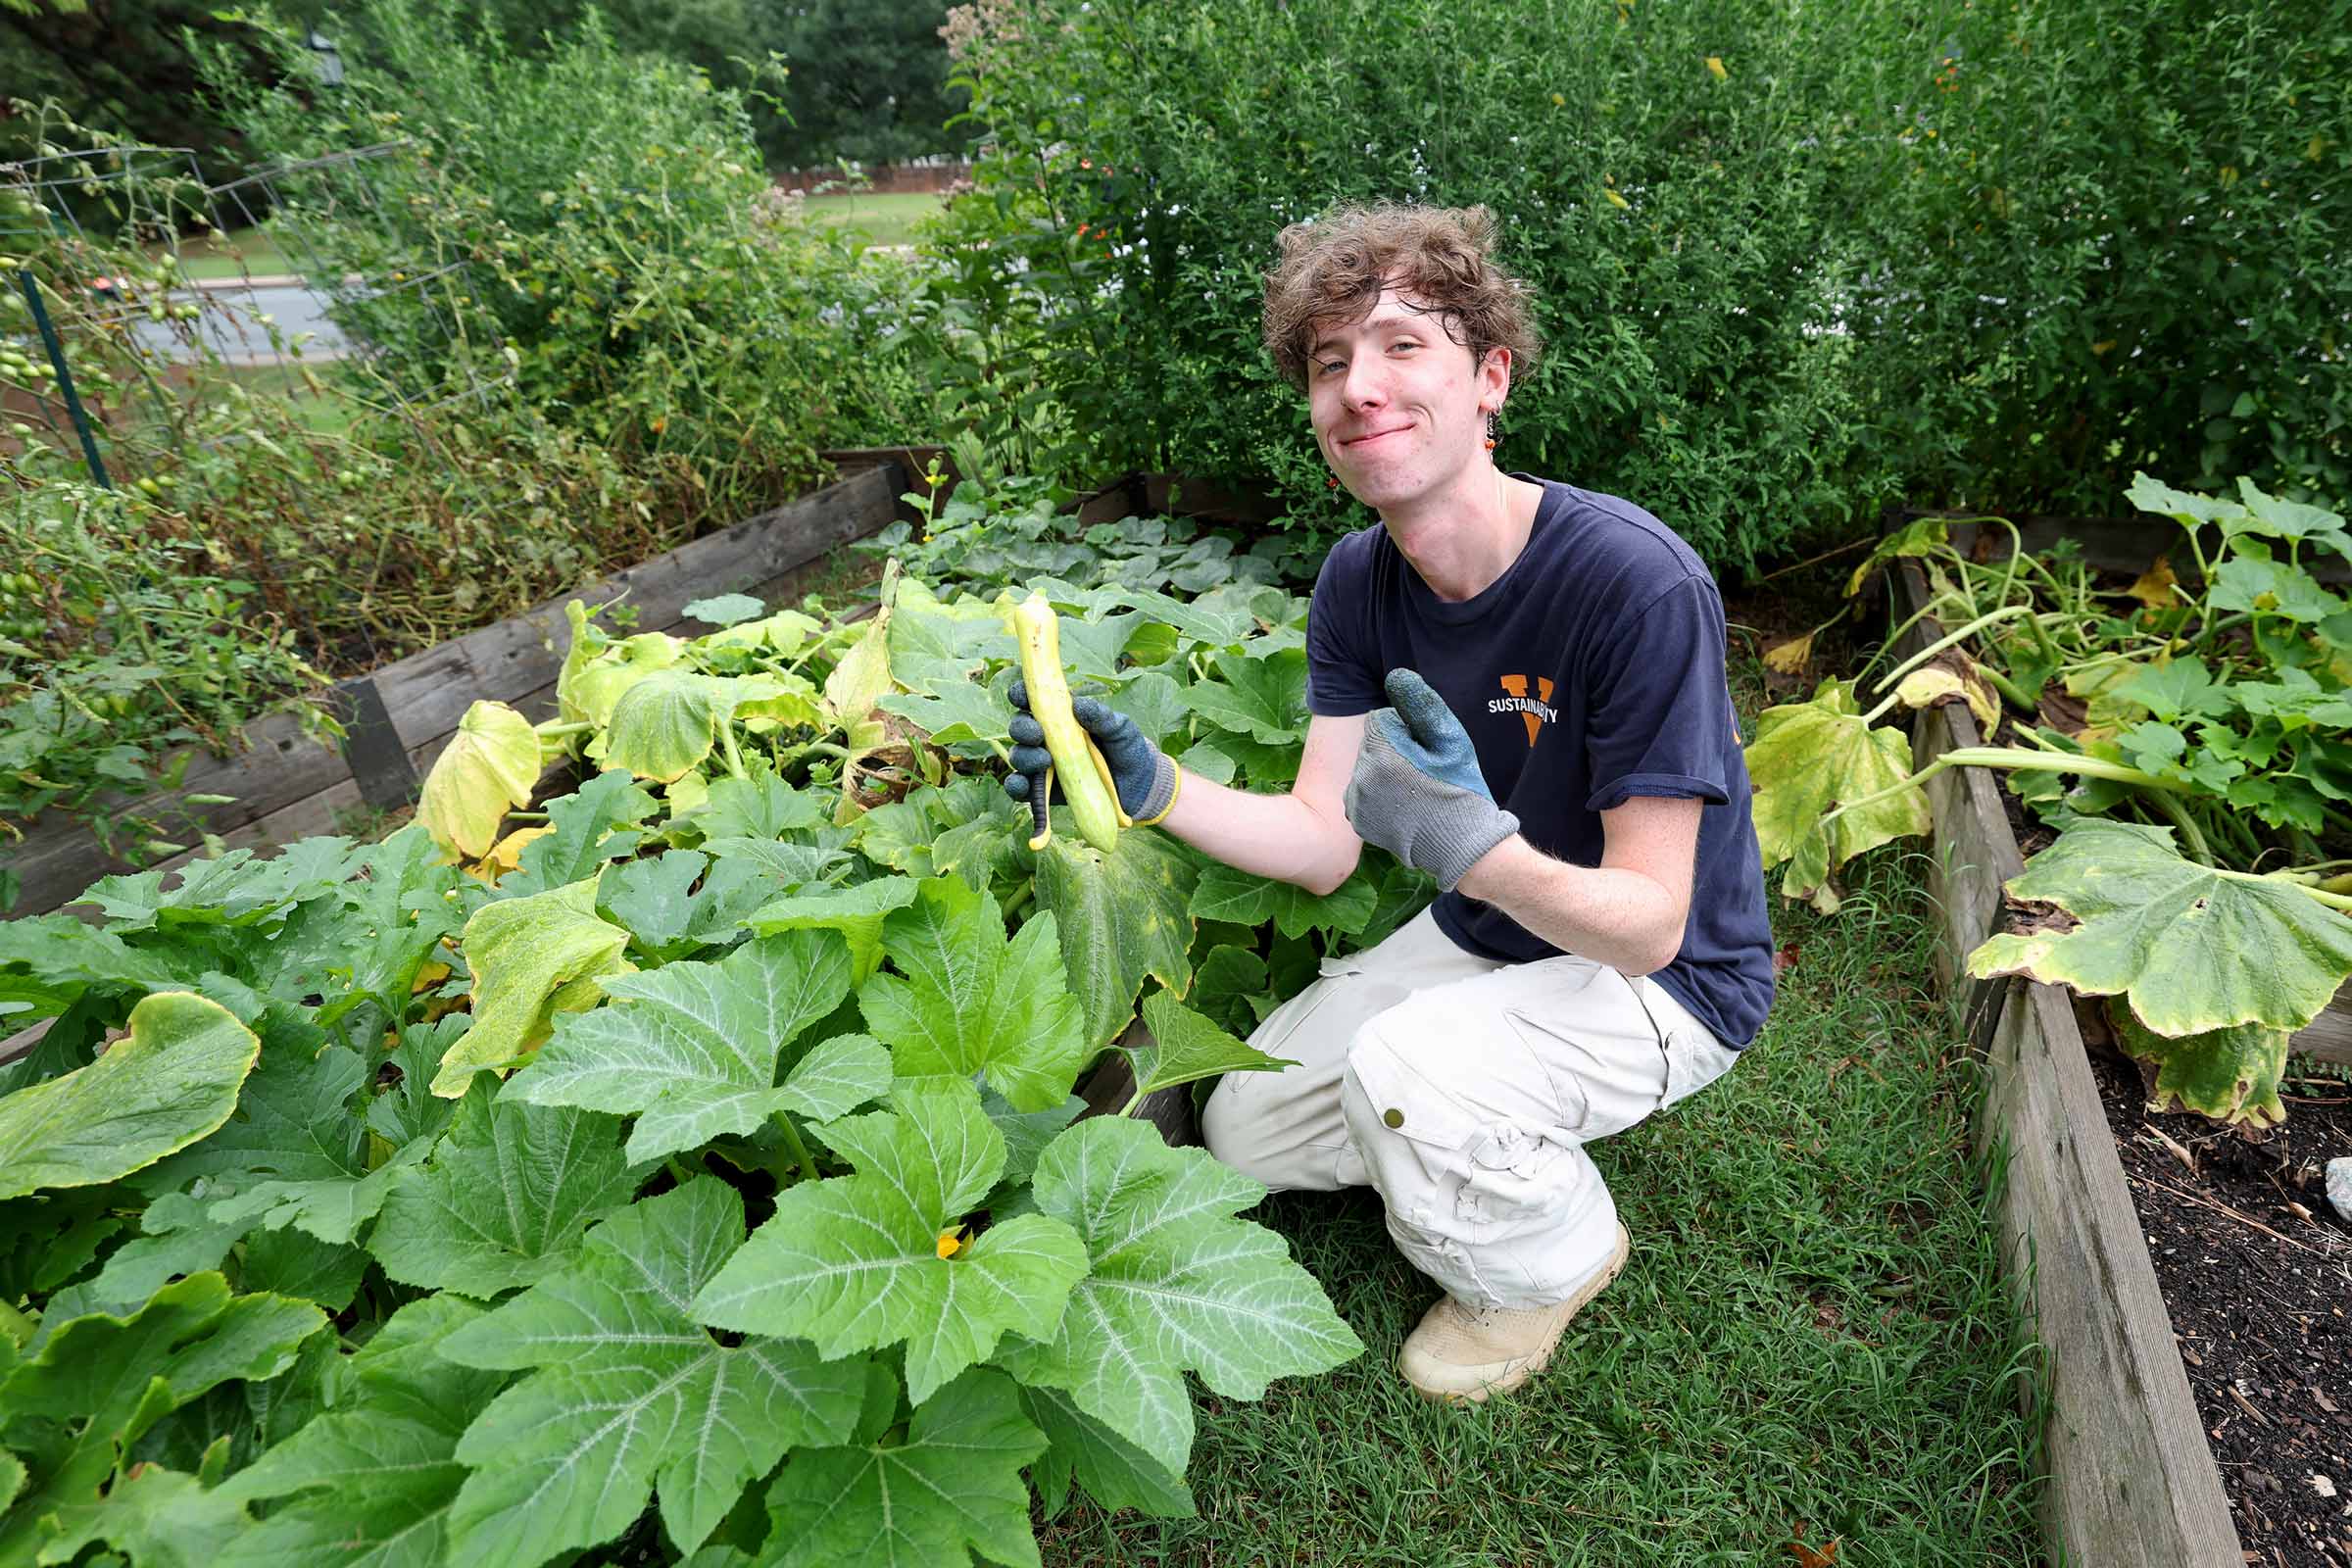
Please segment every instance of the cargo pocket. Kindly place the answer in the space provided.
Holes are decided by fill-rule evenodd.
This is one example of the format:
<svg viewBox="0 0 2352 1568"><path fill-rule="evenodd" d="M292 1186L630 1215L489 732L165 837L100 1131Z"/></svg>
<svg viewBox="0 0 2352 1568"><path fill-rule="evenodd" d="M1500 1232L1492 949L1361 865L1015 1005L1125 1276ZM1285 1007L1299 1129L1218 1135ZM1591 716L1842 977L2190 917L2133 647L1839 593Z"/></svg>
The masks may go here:
<svg viewBox="0 0 2352 1568"><path fill-rule="evenodd" d="M1555 1164L1569 1150L1546 1131L1482 1115L1432 1083L1376 1037L1361 1041L1350 1054L1343 1087L1343 1105L1357 1152L1384 1200L1391 1238L1409 1261L1465 1299L1495 1299L1525 1294L1525 1280L1492 1278L1494 1245L1557 1229Z"/></svg>

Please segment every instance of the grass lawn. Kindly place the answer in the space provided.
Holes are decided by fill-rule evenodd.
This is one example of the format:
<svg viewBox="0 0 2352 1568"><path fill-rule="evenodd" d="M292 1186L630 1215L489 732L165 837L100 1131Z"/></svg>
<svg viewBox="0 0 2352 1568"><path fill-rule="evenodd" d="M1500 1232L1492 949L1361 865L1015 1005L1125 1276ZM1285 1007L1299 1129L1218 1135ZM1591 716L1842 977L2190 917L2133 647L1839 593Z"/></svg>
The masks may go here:
<svg viewBox="0 0 2352 1568"><path fill-rule="evenodd" d="M207 236L187 236L179 242L179 255L183 273L192 280L280 274L298 270L267 232L255 226Z"/></svg>
<svg viewBox="0 0 2352 1568"><path fill-rule="evenodd" d="M868 194L851 193L807 198L810 214L820 220L862 230L875 245L904 245L911 243L915 224L941 210L945 198L929 193Z"/></svg>
<svg viewBox="0 0 2352 1568"><path fill-rule="evenodd" d="M1641 1568L1792 1565L1798 1525L1814 1547L1835 1537L1838 1568L2035 1562L2037 1438L2014 1402L2038 1361L2011 1339L1980 1178L1967 1161L1967 1111L1974 1076L1934 984L1921 854L1897 845L1866 858L1842 913L1831 920L1775 902L1779 941L1795 954L1765 1034L1732 1074L1659 1119L1593 1147L1634 1241L1627 1271L1577 1319L1546 1376L1514 1399L1461 1411L1425 1404L1392 1371L1396 1350L1436 1292L1390 1248L1371 1194L1278 1196L1255 1215L1287 1236L1369 1349L1329 1377L1279 1383L1262 1404L1197 1396L1200 1427L1190 1476L1200 1516L1164 1522L1076 1504L1045 1532L1048 1564L1348 1565Z"/></svg>

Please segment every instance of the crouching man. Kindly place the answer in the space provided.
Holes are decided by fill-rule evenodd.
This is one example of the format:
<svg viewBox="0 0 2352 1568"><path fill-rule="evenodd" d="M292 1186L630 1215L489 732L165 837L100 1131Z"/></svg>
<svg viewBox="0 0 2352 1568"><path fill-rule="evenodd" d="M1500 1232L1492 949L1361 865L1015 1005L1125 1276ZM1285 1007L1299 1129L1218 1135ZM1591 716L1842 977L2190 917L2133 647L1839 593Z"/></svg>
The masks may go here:
<svg viewBox="0 0 2352 1568"><path fill-rule="evenodd" d="M1335 478L1381 519L1337 544L1320 570L1307 624L1309 728L1298 781L1288 795L1250 795L1182 771L1124 716L1081 699L1077 713L1109 760L1123 809L1242 869L1328 893L1349 876L1367 840L1433 875L1443 891L1430 908L1373 949L1323 963L1320 978L1266 1019L1250 1043L1298 1066L1224 1078L1201 1111L1213 1154L1275 1189L1376 1188L1396 1246L1445 1291L1401 1348L1400 1374L1426 1396L1475 1400L1515 1388L1545 1365L1568 1323L1625 1265L1630 1240L1587 1147L1689 1096L1730 1068L1761 1026L1774 990L1771 947L1748 784L1725 674L1725 615L1707 568L1672 531L1635 504L1553 480L1501 472L1494 459L1497 412L1539 352L1527 289L1493 261L1494 222L1485 210L1344 209L1283 231L1262 305L1266 344L1281 371L1305 394L1312 431ZM1040 731L1024 710L1014 719L1012 795L1026 800L1048 765Z"/></svg>

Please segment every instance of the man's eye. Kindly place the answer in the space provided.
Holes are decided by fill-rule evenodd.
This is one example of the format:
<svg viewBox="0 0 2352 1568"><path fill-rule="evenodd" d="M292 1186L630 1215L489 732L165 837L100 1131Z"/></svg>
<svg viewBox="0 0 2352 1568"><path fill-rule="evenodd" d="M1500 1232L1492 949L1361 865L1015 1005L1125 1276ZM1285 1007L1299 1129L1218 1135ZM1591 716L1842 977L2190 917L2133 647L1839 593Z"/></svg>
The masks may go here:
<svg viewBox="0 0 2352 1568"><path fill-rule="evenodd" d="M1332 361L1325 361L1318 365L1319 371L1325 374L1336 373L1346 368L1344 362Z"/></svg>

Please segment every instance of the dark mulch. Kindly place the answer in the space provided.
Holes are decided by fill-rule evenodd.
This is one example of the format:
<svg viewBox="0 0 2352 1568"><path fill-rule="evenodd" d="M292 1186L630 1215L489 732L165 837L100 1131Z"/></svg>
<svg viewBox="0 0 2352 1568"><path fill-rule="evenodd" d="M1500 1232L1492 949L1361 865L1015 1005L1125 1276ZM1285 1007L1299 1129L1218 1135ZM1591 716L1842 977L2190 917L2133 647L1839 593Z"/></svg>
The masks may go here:
<svg viewBox="0 0 2352 1568"><path fill-rule="evenodd" d="M2352 1153L2352 1086L2329 1079L2301 1079L2284 1086L2289 1119L2257 1145L2193 1114L2148 1115L2136 1063L2095 1045L2091 1061L2203 1424L2209 1436L2247 1561L2281 1568L2352 1568L2352 1227L2328 1207L2321 1172L2328 1158Z"/></svg>

